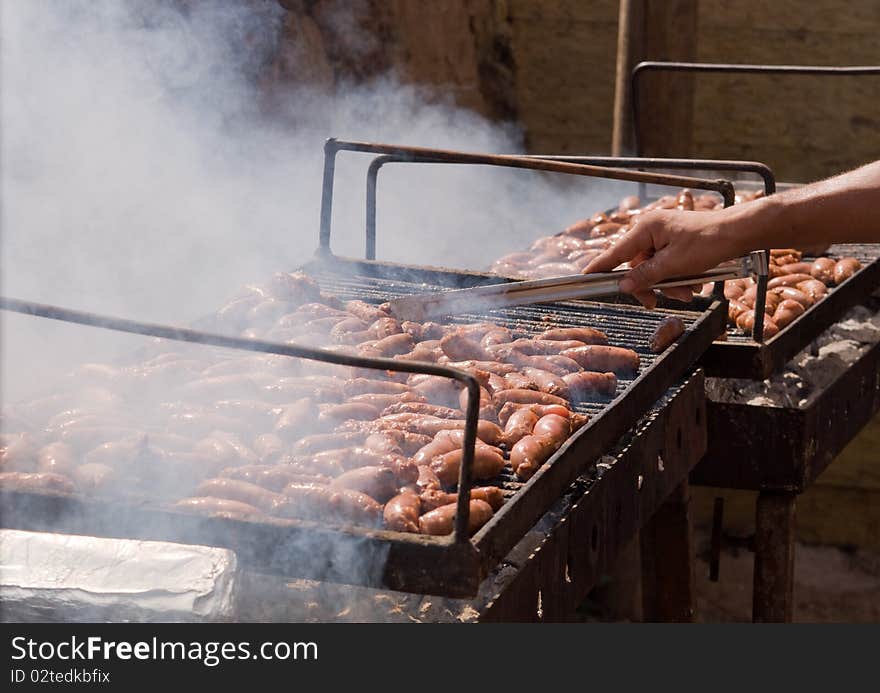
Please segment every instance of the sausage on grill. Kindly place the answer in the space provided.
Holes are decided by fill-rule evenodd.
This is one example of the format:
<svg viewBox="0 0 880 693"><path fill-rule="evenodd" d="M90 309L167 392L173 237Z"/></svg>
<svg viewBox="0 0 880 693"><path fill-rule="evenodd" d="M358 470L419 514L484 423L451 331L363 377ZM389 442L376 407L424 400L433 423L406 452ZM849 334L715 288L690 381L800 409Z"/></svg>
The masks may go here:
<svg viewBox="0 0 880 693"><path fill-rule="evenodd" d="M422 512L429 512L439 507L446 505L457 503L457 493L453 493L436 490L425 490L420 495ZM479 499L484 501L489 504L493 511L497 511L504 502L504 497L501 489L494 486L486 486L472 488L469 495L471 500Z"/></svg>
<svg viewBox="0 0 880 693"><path fill-rule="evenodd" d="M205 480L196 488L195 495L200 496L219 498L245 503L259 509L264 512L271 513L276 504L282 500L281 495L244 480L220 477Z"/></svg>
<svg viewBox="0 0 880 693"><path fill-rule="evenodd" d="M567 328L555 328L547 330L539 335L538 338L544 340L557 340L562 341L575 340L587 345L604 345L608 343L608 337L604 332L590 327L569 327Z"/></svg>
<svg viewBox="0 0 880 693"><path fill-rule="evenodd" d="M404 491L390 499L385 505L383 511L383 517L386 528L393 531L419 533L419 518L421 511L421 501L419 495L411 491Z"/></svg>
<svg viewBox="0 0 880 693"><path fill-rule="evenodd" d="M472 479L487 480L497 477L504 468L505 462L502 454L494 448L487 446L475 446L472 470ZM464 452L460 447L437 456L431 460L430 466L444 486L450 487L457 484Z"/></svg>
<svg viewBox="0 0 880 693"><path fill-rule="evenodd" d="M570 374L563 378L569 388L571 399L575 401L587 399L590 395L598 394L604 396L612 396L616 393L618 380L613 372L582 371Z"/></svg>
<svg viewBox="0 0 880 693"><path fill-rule="evenodd" d="M421 533L432 535L447 535L453 532L457 505L453 503L438 508L423 515L419 519L419 528ZM491 519L493 511L490 505L484 501L477 499L469 501L469 533L473 534Z"/></svg>
<svg viewBox="0 0 880 693"><path fill-rule="evenodd" d="M612 371L619 375L630 376L638 373L640 362L639 355L633 350L619 347L595 345L589 345L564 351L562 355L573 359L585 370L604 372Z"/></svg>
<svg viewBox="0 0 880 693"><path fill-rule="evenodd" d="M834 271L837 263L833 259L825 257L818 258L812 263L810 272L811 276L827 285L834 283Z"/></svg>
<svg viewBox="0 0 880 693"><path fill-rule="evenodd" d="M685 329L685 324L680 318L673 316L669 316L662 321L652 336L649 345L653 353L660 353L664 351L684 333Z"/></svg>
<svg viewBox="0 0 880 693"><path fill-rule="evenodd" d="M344 473L330 482L329 488L336 489L348 489L364 493L380 503L385 502L398 493L398 485L395 475L391 469L381 466L366 466L354 469Z"/></svg>
<svg viewBox="0 0 880 693"><path fill-rule="evenodd" d="M263 513L256 507L239 501L221 498L201 496L182 499L175 504L174 508L184 511L198 514L231 519L247 519L252 520L264 517Z"/></svg>
<svg viewBox="0 0 880 693"><path fill-rule="evenodd" d="M834 265L833 275L834 283L839 285L854 275L861 267L861 263L856 258L848 257L840 260Z"/></svg>

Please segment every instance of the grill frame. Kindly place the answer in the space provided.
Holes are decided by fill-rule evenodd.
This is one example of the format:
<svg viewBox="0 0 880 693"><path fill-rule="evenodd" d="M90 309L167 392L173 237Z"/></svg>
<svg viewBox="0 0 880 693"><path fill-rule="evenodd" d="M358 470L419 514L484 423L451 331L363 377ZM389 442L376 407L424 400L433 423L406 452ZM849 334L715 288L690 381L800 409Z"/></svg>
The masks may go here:
<svg viewBox="0 0 880 693"><path fill-rule="evenodd" d="M530 479L474 537L467 541L354 527L336 527L308 521L274 519L256 521L189 515L149 501L107 499L44 493L0 492L3 526L11 528L216 545L235 550L241 562L261 572L456 597L473 596L488 573L592 463L616 444L675 382L690 370L725 325L726 303L706 297L700 311L676 311L689 318L687 332L587 423ZM302 267L307 272L334 271L348 277L359 271L375 276L419 278L432 281L424 290L436 289L441 279L448 287L505 281L496 276L323 256ZM334 568L332 551L316 563L315 556L322 546L335 546L335 551L360 550L369 555L382 556L382 569L364 571L363 565ZM628 305L575 302L572 309L589 321L590 312L608 304L611 310L650 316L652 325L668 313Z"/></svg>
<svg viewBox="0 0 880 693"><path fill-rule="evenodd" d="M456 532L448 537L433 537L357 527L332 526L300 520L265 519L247 520L189 515L144 499L119 500L45 493L0 492L4 510L0 523L11 528L209 544L234 549L242 562L263 571L289 576L328 580L448 596L472 596L491 567L497 564L571 484L601 455L612 448L677 380L686 374L724 328L727 302L718 296L698 300L685 311L671 311L686 319L687 329L680 338L639 373L632 383L607 403L543 465L472 539L466 533L470 476L477 408L476 381L470 374L431 364L408 363L406 371L438 374L459 379L469 390L464 461L460 475ZM486 155L329 140L326 144L319 247L314 261L300 268L309 273L328 272L349 277L358 272L380 282L409 281L430 290L509 281L501 277L421 266L354 260L334 256L329 248L335 154L342 149L400 156L429 157L441 160L512 167L715 190L732 201L733 186L728 182L502 155ZM97 326L167 338L277 353L369 368L395 369L386 359L353 358L316 349L263 343L261 348L246 345L259 342L94 315L56 309L3 298L0 307ZM587 325L601 309L626 313L654 326L671 310L648 311L624 301L614 304L581 301L552 304L555 311L561 306ZM383 557L381 570L364 570L363 565L336 566L332 554L320 554L321 546L338 545ZM540 310L540 306L516 307L511 312Z"/></svg>

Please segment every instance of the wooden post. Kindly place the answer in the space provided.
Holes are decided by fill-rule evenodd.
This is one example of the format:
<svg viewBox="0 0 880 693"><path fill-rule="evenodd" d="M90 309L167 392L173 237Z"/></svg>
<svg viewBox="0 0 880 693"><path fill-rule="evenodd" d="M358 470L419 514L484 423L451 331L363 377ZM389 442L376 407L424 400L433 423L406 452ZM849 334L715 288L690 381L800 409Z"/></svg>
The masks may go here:
<svg viewBox="0 0 880 693"><path fill-rule="evenodd" d="M690 495L687 479L678 486L641 531L641 548L643 620L647 622L693 622L695 618L695 569L690 510Z"/></svg>
<svg viewBox="0 0 880 693"><path fill-rule="evenodd" d="M620 0L617 61L612 144L612 155L640 154L647 156L674 156L687 157L691 155L693 120L693 77L687 74L653 73L644 81L640 95L640 123L632 123L632 100L630 76L635 65L644 60L692 61L696 59L698 7L698 0ZM633 129L640 126L641 152L635 152Z"/></svg>

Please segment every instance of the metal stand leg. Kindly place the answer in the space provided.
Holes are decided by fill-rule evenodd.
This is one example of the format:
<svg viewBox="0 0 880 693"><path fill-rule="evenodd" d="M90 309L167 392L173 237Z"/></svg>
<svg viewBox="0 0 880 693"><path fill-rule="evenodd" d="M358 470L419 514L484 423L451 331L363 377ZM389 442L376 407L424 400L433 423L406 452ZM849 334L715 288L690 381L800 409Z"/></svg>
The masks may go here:
<svg viewBox="0 0 880 693"><path fill-rule="evenodd" d="M757 499L753 599L753 622L791 622L793 606L795 493L782 491L762 491Z"/></svg>
<svg viewBox="0 0 880 693"><path fill-rule="evenodd" d="M641 531L643 616L645 621L658 622L693 622L695 618L695 588L693 548L690 511L690 499L688 482L684 481L669 497Z"/></svg>

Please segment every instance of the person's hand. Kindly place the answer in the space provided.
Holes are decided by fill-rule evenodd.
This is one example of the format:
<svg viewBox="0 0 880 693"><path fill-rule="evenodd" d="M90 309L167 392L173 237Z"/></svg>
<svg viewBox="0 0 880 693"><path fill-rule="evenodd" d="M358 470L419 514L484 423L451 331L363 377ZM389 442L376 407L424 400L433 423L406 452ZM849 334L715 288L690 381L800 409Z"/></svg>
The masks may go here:
<svg viewBox="0 0 880 693"><path fill-rule="evenodd" d="M631 267L620 283L621 292L632 293L646 307L655 308L657 300L651 286L672 276L700 273L740 254L739 249L730 241L731 234L725 232L728 210L712 211L655 210L639 215L633 227L610 248L597 257L585 268L584 273L609 271L628 261ZM693 287L676 287L663 291L670 298L687 301L692 298Z"/></svg>

